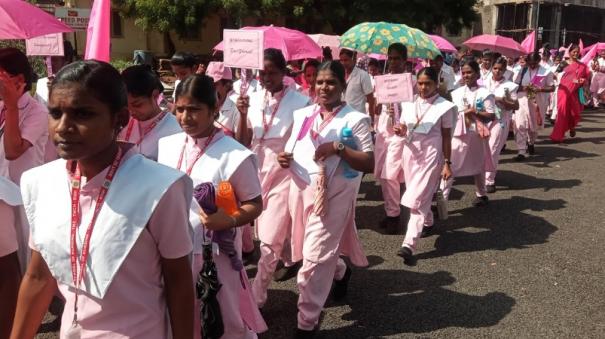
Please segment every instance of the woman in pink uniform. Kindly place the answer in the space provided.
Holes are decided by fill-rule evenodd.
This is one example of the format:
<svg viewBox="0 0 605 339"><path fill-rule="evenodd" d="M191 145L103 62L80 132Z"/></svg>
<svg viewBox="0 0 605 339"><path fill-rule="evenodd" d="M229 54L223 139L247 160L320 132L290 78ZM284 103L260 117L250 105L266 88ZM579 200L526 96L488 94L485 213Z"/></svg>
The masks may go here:
<svg viewBox="0 0 605 339"><path fill-rule="evenodd" d="M483 206L487 204L488 200L485 183L485 171L493 171L494 167L490 160L486 166L486 157L491 160L489 149L489 131L487 127L495 117L495 109L494 96L486 88L478 86L477 81L480 76L480 69L478 63L472 59L465 59L461 65L461 69L464 86L459 88L452 92L452 100L458 109L457 121L454 129L452 143L451 168L453 175L446 181L442 185L444 196L447 200L455 177L474 176L476 191L476 196L472 206Z"/></svg>
<svg viewBox="0 0 605 339"><path fill-rule="evenodd" d="M122 77L125 83L128 94L128 108L131 117L128 124L119 134L118 139L122 141L134 144L136 149L143 155L150 159L157 161L158 155L158 141L163 137L175 134L182 131L173 114L167 110L163 110L158 103L158 99L164 89L158 77L147 66L139 65L129 67L122 72Z"/></svg>
<svg viewBox="0 0 605 339"><path fill-rule="evenodd" d="M27 227L27 222L21 222L24 215L20 190L18 186L13 183L7 178L0 176L0 288L0 300L2 300L2 307L0 307L0 338L9 338L11 329L17 300L18 291L23 269L27 263L27 244L26 237L28 232Z"/></svg>
<svg viewBox="0 0 605 339"><path fill-rule="evenodd" d="M29 169L44 164L45 149L48 139L48 112L45 106L40 103L29 94L33 72L26 55L14 48L0 49L0 176L8 177L19 186L22 173Z"/></svg>
<svg viewBox="0 0 605 339"><path fill-rule="evenodd" d="M496 188L495 184L496 172L500 155L508 137L511 115L513 111L519 108L519 104L516 93L518 85L505 79L504 75L507 69L507 63L506 58L500 57L494 63L492 67L492 76L484 81L484 85L494 97L496 105L495 109L496 119L488 125L490 132L489 145L490 153L486 158L486 162L490 161L495 167L493 171L486 171L486 189L487 193L496 193Z"/></svg>
<svg viewBox="0 0 605 339"><path fill-rule="evenodd" d="M351 271L339 255L347 255L355 266L367 266L367 260L356 232L355 219L355 204L363 173L356 173L356 177L344 176L352 171L370 172L374 165L372 140L370 130L370 119L368 115L354 110L340 99L346 85L344 68L339 62L329 61L320 65L316 84L318 92L318 104L296 111L293 133L279 157L279 164L293 172L289 196L289 212L293 217L292 239L293 259L304 261L297 277L297 285L299 290L297 338L312 338L319 324L319 317L334 281L333 298L338 301L346 296ZM340 142L341 133L345 127L351 131L356 147L352 148Z"/></svg>
<svg viewBox="0 0 605 339"><path fill-rule="evenodd" d="M96 61L75 62L62 69L53 81L49 102L49 130L61 158L26 172L23 176L21 189L25 208L31 229L30 243L32 258L21 285L11 339L34 338L57 287L66 301L60 333L61 338L191 338L193 334L193 290L189 257L192 248L188 224L188 208L191 196L191 182L186 175L147 159L135 151L131 145L117 142L117 133L129 121L126 90L119 73L111 65Z"/></svg>
<svg viewBox="0 0 605 339"><path fill-rule="evenodd" d="M277 161L277 155L281 152L292 131L293 112L308 105L309 98L284 85L283 80L286 73L286 62L280 50L267 48L264 53L264 70L260 71L260 79L263 89L248 96L238 98L238 109L241 115L237 138L243 145L250 145L259 162L259 177L261 184L264 210L256 223L258 236L261 242L260 247L261 257L258 263L258 271L253 283L253 290L258 306L262 307L267 299L267 290L280 258L293 272L299 267L290 261L289 247L285 245L290 233L291 225L291 217L288 211L288 196L290 181L290 172L280 167Z"/></svg>
<svg viewBox="0 0 605 339"><path fill-rule="evenodd" d="M228 215L220 208L217 213L205 215L196 199L191 200L190 221L193 228L194 240L193 272L195 281L203 265L203 244L211 242L218 248L218 253L213 253L213 259L217 268L219 281L222 286L218 295L224 327L224 333L221 338L228 339L256 338L256 334L266 330L266 326L254 302L248 282L248 278L242 264L241 249L241 226L247 224L256 218L262 211L262 204L260 184L257 178L257 166L254 154L215 126L219 108L213 79L203 75L192 75L179 84L176 91L176 117L184 132L160 140L159 163L184 171L192 178L194 186L204 183L211 183L217 186L222 181L229 181L240 204L237 215ZM234 236L229 244L217 240L217 232L235 229ZM200 328L199 306L194 310L196 323L195 338L200 338Z"/></svg>
<svg viewBox="0 0 605 339"><path fill-rule="evenodd" d="M403 104L400 122L394 129L397 134L405 136L403 152L403 164L406 186L406 190L401 200L401 204L410 208L410 216L404 241L397 255L404 257L404 263L412 266L416 260L413 256L418 240L423 232L428 233L433 226L433 215L431 211L432 198L439 185L441 179L446 180L450 178L452 174L450 167L451 143L451 130L453 126L456 112L455 106L438 94L439 74L432 68L424 68L418 73L417 86L419 95L414 102Z"/></svg>
<svg viewBox="0 0 605 339"><path fill-rule="evenodd" d="M314 59L310 59L305 62L303 69L303 85L301 89L301 93L310 98L314 102L316 101L317 93L315 86L315 83L317 75L317 70L319 66L320 62Z"/></svg>
<svg viewBox="0 0 605 339"><path fill-rule="evenodd" d="M404 180L404 173L402 163L403 143L403 139L394 133L393 126L396 121L399 114L401 103L391 104L379 105L375 111L380 113L376 124L375 165L374 174L375 178L379 179L384 201L385 219L381 222L380 226L387 229L387 233L392 234L396 234L400 229L400 212L401 184ZM405 65L407 58L407 49L402 43L394 43L388 47L388 61L389 73L394 74L405 73Z"/></svg>

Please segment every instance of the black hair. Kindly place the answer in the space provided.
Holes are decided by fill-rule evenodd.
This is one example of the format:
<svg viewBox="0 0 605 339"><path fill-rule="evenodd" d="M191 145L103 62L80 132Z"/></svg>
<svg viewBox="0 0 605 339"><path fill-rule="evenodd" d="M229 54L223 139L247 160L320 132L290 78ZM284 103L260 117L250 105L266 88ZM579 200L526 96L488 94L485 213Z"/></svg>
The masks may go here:
<svg viewBox="0 0 605 339"><path fill-rule="evenodd" d="M127 106L127 94L126 87L119 72L114 67L107 63L95 60L87 60L85 61L78 61L68 65L61 69L56 75L53 81L49 96L50 97L55 88L70 83L76 84L81 86L98 100L108 105L112 114L116 114Z"/></svg>
<svg viewBox="0 0 605 339"><path fill-rule="evenodd" d="M476 74L480 74L480 67L476 60L473 58L466 58L461 61L460 67L469 66Z"/></svg>
<svg viewBox="0 0 605 339"><path fill-rule="evenodd" d="M306 61L303 67L303 72L305 72L308 67L313 67L317 70L320 64L316 59L310 59Z"/></svg>
<svg viewBox="0 0 605 339"><path fill-rule="evenodd" d="M387 53L394 51L402 55L403 59L407 59L407 49L405 45L401 43L397 42L392 44L388 47Z"/></svg>
<svg viewBox="0 0 605 339"><path fill-rule="evenodd" d="M161 93L163 92L164 88L161 82L157 76L148 65L137 65L126 68L122 73L122 77L126 86L128 94L129 94L135 97L151 97L154 91L157 90Z"/></svg>
<svg viewBox="0 0 605 339"><path fill-rule="evenodd" d="M533 52L529 54L528 53L527 61L540 62L542 58L539 52Z"/></svg>
<svg viewBox="0 0 605 339"><path fill-rule="evenodd" d="M332 54L331 48L326 46L324 47L322 47L322 55L324 60L328 61L333 59Z"/></svg>
<svg viewBox="0 0 605 339"><path fill-rule="evenodd" d="M177 85L175 93L175 101L182 96L189 96L197 101L206 105L211 109L216 108L218 103L218 99L213 78L205 75L195 74L188 77Z"/></svg>
<svg viewBox="0 0 605 339"><path fill-rule="evenodd" d="M483 58L487 58L492 59L494 56L492 51L488 49L487 49L482 52L482 56Z"/></svg>
<svg viewBox="0 0 605 339"><path fill-rule="evenodd" d="M343 87L346 87L345 69L343 65L340 62L336 61L326 61L321 64L318 69L318 73L322 71L328 70L329 71L340 81Z"/></svg>
<svg viewBox="0 0 605 339"><path fill-rule="evenodd" d="M181 66L185 67L192 68L197 64L197 60L196 59L192 54L184 52L176 52L172 57L170 61L171 65L177 66Z"/></svg>
<svg viewBox="0 0 605 339"><path fill-rule="evenodd" d="M264 50L264 60L272 62L275 66L285 74L287 71L287 66L286 61L281 50L274 48L268 48Z"/></svg>
<svg viewBox="0 0 605 339"><path fill-rule="evenodd" d="M32 84L32 77L33 71L28 59L26 55L18 49L14 48L4 48L0 50L0 68L1 68L12 76L23 75L25 84L24 93L30 91Z"/></svg>
<svg viewBox="0 0 605 339"><path fill-rule="evenodd" d="M417 78L418 78L423 75L425 75L429 77L433 82L438 83L439 76L437 72L434 68L430 67L423 67L417 74Z"/></svg>
<svg viewBox="0 0 605 339"><path fill-rule="evenodd" d="M356 54L356 52L345 48L342 48L339 53L339 55L345 54L351 58L355 58Z"/></svg>
<svg viewBox="0 0 605 339"><path fill-rule="evenodd" d="M506 58L501 56L502 57L497 58L494 62L492 66L492 67L497 64L503 65L506 69L508 63Z"/></svg>
<svg viewBox="0 0 605 339"><path fill-rule="evenodd" d="M439 60L444 61L444 57L440 54L438 54L432 59L436 61Z"/></svg>
<svg viewBox="0 0 605 339"><path fill-rule="evenodd" d="M380 64L378 60L374 58L370 58L368 62L368 68L369 66L373 66L375 67L380 68Z"/></svg>
<svg viewBox="0 0 605 339"><path fill-rule="evenodd" d="M574 43L572 43L570 47L568 49L569 53L570 52L574 49L579 49L579 45Z"/></svg>

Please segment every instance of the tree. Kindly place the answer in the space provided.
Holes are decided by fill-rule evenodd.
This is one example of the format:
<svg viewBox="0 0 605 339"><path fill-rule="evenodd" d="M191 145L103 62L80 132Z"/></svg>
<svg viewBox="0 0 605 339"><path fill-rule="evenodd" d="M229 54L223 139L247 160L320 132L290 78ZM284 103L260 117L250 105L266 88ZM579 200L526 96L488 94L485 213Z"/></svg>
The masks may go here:
<svg viewBox="0 0 605 339"><path fill-rule="evenodd" d="M169 33L172 29L181 37L189 30L198 28L206 16L212 13L217 13L239 26L243 17L256 17L259 24L269 21L269 18L285 17L287 26L311 33L321 32L327 24L335 33L341 34L354 25L366 21L387 21L406 24L421 29L429 34L444 26L450 33L458 33L464 27L469 27L479 17L473 7L478 0L327 0L112 0L114 4L120 8L125 16L135 18L135 24L147 30L157 30L163 33L169 54L174 52L174 44Z"/></svg>
<svg viewBox="0 0 605 339"><path fill-rule="evenodd" d="M135 25L147 30L156 30L163 33L165 42L169 53L172 54L175 52L175 47L169 32L174 31L180 36L184 36L189 29L196 28L200 25L204 17L208 15L213 7L215 0L111 0L114 6L121 9L122 15L126 17L131 17L135 19Z"/></svg>
<svg viewBox="0 0 605 339"><path fill-rule="evenodd" d="M286 17L289 25L310 32L319 32L327 22L336 34L341 34L351 27L359 23L367 21L387 21L397 23L403 23L422 30L430 34L444 25L448 32L456 34L460 32L463 27L469 27L478 19L478 15L474 9L477 0L375 0L286 0L284 8Z"/></svg>

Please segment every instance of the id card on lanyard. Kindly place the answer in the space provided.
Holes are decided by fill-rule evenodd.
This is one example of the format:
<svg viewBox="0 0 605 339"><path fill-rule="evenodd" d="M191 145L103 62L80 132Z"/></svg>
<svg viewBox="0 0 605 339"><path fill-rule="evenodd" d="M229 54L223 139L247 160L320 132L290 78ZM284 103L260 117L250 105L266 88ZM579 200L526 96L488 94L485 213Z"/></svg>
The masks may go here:
<svg viewBox="0 0 605 339"><path fill-rule="evenodd" d="M92 234L96 222L106 198L108 192L117 171L124 156L124 151L118 147L118 152L106 175L104 182L99 191L94 208L92 217L83 239L81 253L78 258L78 251L76 238L82 217L80 207L81 173L79 165L76 162L76 167L72 177L71 190L71 217L70 240L70 260L72 275L72 280L75 287L74 314L72 325L66 332L66 338L73 339L81 338L81 328L78 322L78 300L80 292L80 286L86 274L86 266L88 259Z"/></svg>

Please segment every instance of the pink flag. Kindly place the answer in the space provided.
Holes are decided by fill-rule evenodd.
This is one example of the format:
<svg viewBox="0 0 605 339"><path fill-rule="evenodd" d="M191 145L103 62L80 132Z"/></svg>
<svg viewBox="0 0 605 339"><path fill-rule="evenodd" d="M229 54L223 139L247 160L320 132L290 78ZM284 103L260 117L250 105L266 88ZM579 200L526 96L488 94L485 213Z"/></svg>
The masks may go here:
<svg viewBox="0 0 605 339"><path fill-rule="evenodd" d="M527 35L525 39L522 41L521 45L525 51L528 54L533 52L535 47L536 32L532 31L531 33Z"/></svg>
<svg viewBox="0 0 605 339"><path fill-rule="evenodd" d="M581 58L581 62L585 64L585 65L589 65L590 63L598 53L598 44L596 44Z"/></svg>
<svg viewBox="0 0 605 339"><path fill-rule="evenodd" d="M584 49L584 44L581 38L580 37L579 42L578 44L580 49L580 52L581 54Z"/></svg>
<svg viewBox="0 0 605 339"><path fill-rule="evenodd" d="M305 117L302 124L296 140L301 140L306 136L310 129L313 123L314 119L310 117Z"/></svg>
<svg viewBox="0 0 605 339"><path fill-rule="evenodd" d="M85 55L86 60L94 59L107 62L110 62L110 22L111 0L95 0L91 11L89 23L87 31L87 39Z"/></svg>

